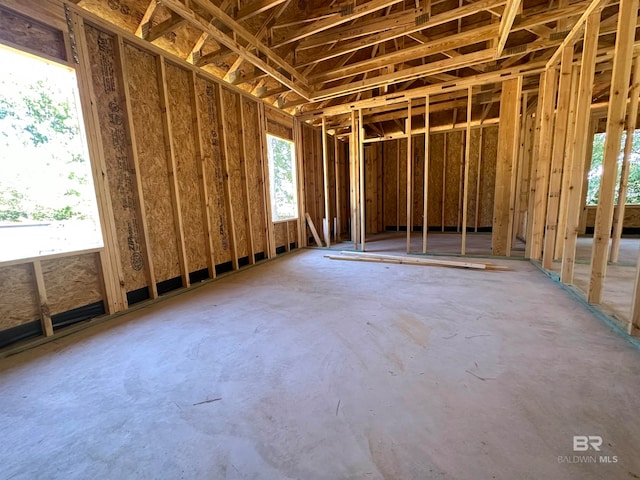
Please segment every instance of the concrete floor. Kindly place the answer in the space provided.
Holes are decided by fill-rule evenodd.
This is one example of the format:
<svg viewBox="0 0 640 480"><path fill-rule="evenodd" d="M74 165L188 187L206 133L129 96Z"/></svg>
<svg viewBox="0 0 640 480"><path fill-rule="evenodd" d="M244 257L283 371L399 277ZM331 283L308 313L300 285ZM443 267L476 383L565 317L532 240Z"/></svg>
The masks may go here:
<svg viewBox="0 0 640 480"><path fill-rule="evenodd" d="M0 479L112 479L440 479L473 480L496 479L640 479L640 382L640 353L528 262L499 260L513 271L473 271L430 267L332 261L324 258L324 250L306 250L260 265L160 303L0 361ZM573 435L599 435L604 440L599 455L617 458L617 463L560 463L558 457L580 462L593 452L572 452Z"/></svg>
<svg viewBox="0 0 640 480"><path fill-rule="evenodd" d="M610 264L607 268L603 291L602 310L612 316L621 327L626 328L630 320L631 305L636 273L636 267L640 245L640 238L634 237L621 239L619 260L618 264ZM576 263L574 271L574 284L586 298L589 285L591 268L590 264L593 241L593 237L580 237L577 244L576 255ZM557 261L552 265L552 270L558 273L561 271L561 262Z"/></svg>
<svg viewBox="0 0 640 480"><path fill-rule="evenodd" d="M367 251L382 253L406 253L406 232L387 232L379 234L368 235L365 247ZM427 253L432 254L446 254L459 255L461 251L462 235L458 233L451 233L429 232L427 239ZM492 252L492 233L468 233L466 243L466 255L490 256ZM411 253L422 253L422 232L412 232L411 237ZM525 244L517 239L511 253L513 257L524 258ZM335 249L352 248L352 243L344 242L331 247Z"/></svg>

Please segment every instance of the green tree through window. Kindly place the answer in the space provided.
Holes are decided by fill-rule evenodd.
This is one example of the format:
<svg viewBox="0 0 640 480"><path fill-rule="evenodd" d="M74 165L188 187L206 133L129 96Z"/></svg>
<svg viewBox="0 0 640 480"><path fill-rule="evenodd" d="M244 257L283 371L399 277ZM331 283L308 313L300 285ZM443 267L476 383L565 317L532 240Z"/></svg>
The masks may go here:
<svg viewBox="0 0 640 480"><path fill-rule="evenodd" d="M0 245L0 261L43 254L97 247L102 245L95 195L82 127L75 72L68 68L0 46L0 64L11 68L0 69Z"/></svg>
<svg viewBox="0 0 640 480"><path fill-rule="evenodd" d="M295 162L293 142L270 135L267 136L272 212L272 217L273 221L277 221L297 218L296 180L295 179Z"/></svg>
<svg viewBox="0 0 640 480"><path fill-rule="evenodd" d="M595 205L598 203L602 171L602 167L606 134L604 133L599 133L594 136L591 167L588 173L587 205ZM634 130L632 148L630 156L628 188L626 204L640 204L640 130ZM618 158L618 169L615 193L615 201L617 204L620 181L624 146L626 138L626 132L623 132L620 148L620 154Z"/></svg>

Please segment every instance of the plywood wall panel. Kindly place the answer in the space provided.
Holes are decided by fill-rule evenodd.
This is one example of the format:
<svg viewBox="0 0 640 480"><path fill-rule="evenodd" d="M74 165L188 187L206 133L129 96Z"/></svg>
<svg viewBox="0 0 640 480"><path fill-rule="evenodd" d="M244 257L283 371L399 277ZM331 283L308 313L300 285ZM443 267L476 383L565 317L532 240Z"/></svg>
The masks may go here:
<svg viewBox="0 0 640 480"><path fill-rule="evenodd" d="M203 222L203 207L195 144L195 135L193 119L195 115L189 95L191 79L190 73L167 62L166 71L169 112L171 116L172 132L176 163L176 172L178 187L188 268L192 272L207 268L206 234Z"/></svg>
<svg viewBox="0 0 640 480"><path fill-rule="evenodd" d="M462 131L455 131L446 134L447 138L446 178L445 207L445 227L457 227L460 215L460 186L461 174L460 169L464 151L464 136Z"/></svg>
<svg viewBox="0 0 640 480"><path fill-rule="evenodd" d="M480 196L481 202L479 216L479 227L491 227L493 222L493 215L495 188L496 169L498 130L496 125L491 127L484 127L483 138L482 153Z"/></svg>
<svg viewBox="0 0 640 480"><path fill-rule="evenodd" d="M52 315L64 312L103 300L103 296L100 277L99 259L97 252L83 255L65 257L41 261L42 269L49 307Z"/></svg>
<svg viewBox="0 0 640 480"><path fill-rule="evenodd" d="M148 285L145 271L144 239L141 220L138 209L139 201L136 182L136 176L130 139L131 132L127 119L121 67L116 57L116 40L114 36L91 26L87 25L86 30L87 45L90 56L92 80L96 106L100 123L100 134L104 153L119 250L126 291L133 291Z"/></svg>
<svg viewBox="0 0 640 480"><path fill-rule="evenodd" d="M398 149L399 153L398 162L399 169L398 174L399 181L398 200L399 211L398 214L400 226L407 226L407 221L406 198L407 192L407 139L400 139L398 142Z"/></svg>
<svg viewBox="0 0 640 480"><path fill-rule="evenodd" d="M424 176L424 135L415 135L413 138L413 163L412 167L413 175L413 208L412 212L413 218L412 222L414 229L423 225Z"/></svg>
<svg viewBox="0 0 640 480"><path fill-rule="evenodd" d="M200 128L203 141L203 159L205 163L205 169L208 175L207 184L211 215L212 237L215 263L220 264L228 262L232 259L230 226L226 208L224 181L224 166L223 153L221 149L221 142L222 134L220 130L219 115L217 104L217 89L215 85L207 80L197 77L196 82L196 94L201 114Z"/></svg>
<svg viewBox="0 0 640 480"><path fill-rule="evenodd" d="M246 98L241 98L244 122L242 133L244 140L248 187L248 201L251 214L252 231L255 253L267 252L266 233L265 205L264 196L264 184L262 176L262 144L257 102Z"/></svg>
<svg viewBox="0 0 640 480"><path fill-rule="evenodd" d="M163 114L160 103L156 57L130 44L125 44L125 62L127 66L129 90L131 99L134 128L137 142L137 152L140 168L141 180L154 267L157 282L181 276L178 258L178 250L170 188L167 170L167 156L163 134Z"/></svg>
<svg viewBox="0 0 640 480"><path fill-rule="evenodd" d="M0 331L21 325L39 319L39 308L37 299L33 269L31 264L26 264L22 265L17 265L0 267Z"/></svg>
<svg viewBox="0 0 640 480"><path fill-rule="evenodd" d="M397 148L397 141L394 140L382 142L383 168L383 187L384 203L383 208L384 224L384 228L395 228L397 225L396 211L397 211Z"/></svg>
<svg viewBox="0 0 640 480"><path fill-rule="evenodd" d="M444 147L445 137L445 133L430 134L430 152L428 206L428 223L430 227L442 227L443 184Z"/></svg>
<svg viewBox="0 0 640 480"><path fill-rule="evenodd" d="M249 237L247 210L247 200L245 192L244 163L242 140L242 127L240 117L240 95L223 87L222 95L224 114L223 114L225 134L227 159L230 188L230 199L233 206L233 218L236 242L236 253L239 258L247 257L250 253L248 247Z"/></svg>
<svg viewBox="0 0 640 480"><path fill-rule="evenodd" d="M468 217L467 226L468 228L475 227L476 221L476 200L478 189L478 169L480 157L480 129L472 129L469 154L469 169L468 192Z"/></svg>
<svg viewBox="0 0 640 480"><path fill-rule="evenodd" d="M276 248L286 246L287 242L287 222L278 222L274 224L274 230L275 244Z"/></svg>

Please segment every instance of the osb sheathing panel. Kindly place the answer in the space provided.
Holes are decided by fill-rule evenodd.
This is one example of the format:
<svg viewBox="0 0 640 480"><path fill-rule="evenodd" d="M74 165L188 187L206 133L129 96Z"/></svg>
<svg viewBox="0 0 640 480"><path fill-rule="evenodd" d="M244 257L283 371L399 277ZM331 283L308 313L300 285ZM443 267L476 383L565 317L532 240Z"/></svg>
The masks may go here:
<svg viewBox="0 0 640 480"><path fill-rule="evenodd" d="M266 237L266 229L264 189L262 162L262 144L257 102L242 97L243 121L242 136L244 140L246 168L247 172L249 209L251 213L252 233L254 244L254 253L267 252Z"/></svg>
<svg viewBox="0 0 640 480"><path fill-rule="evenodd" d="M171 118L172 132L176 164L176 173L182 218L186 254L189 271L197 271L207 267L206 234L203 221L203 202L201 192L201 186L196 155L195 142L195 132L193 120L195 116L189 94L190 90L191 74L180 68L168 63L166 67L166 74L169 100L168 105Z"/></svg>
<svg viewBox="0 0 640 480"><path fill-rule="evenodd" d="M33 267L29 264L0 267L0 330L3 330L39 319L39 310L33 271Z"/></svg>
<svg viewBox="0 0 640 480"><path fill-rule="evenodd" d="M288 240L290 244L295 243L297 243L297 240L298 222L295 220L288 222L288 227L289 235Z"/></svg>
<svg viewBox="0 0 640 480"><path fill-rule="evenodd" d="M383 151L383 189L384 203L383 207L384 223L384 228L397 226L397 220L396 216L397 208L397 149L398 140L381 142Z"/></svg>
<svg viewBox="0 0 640 480"><path fill-rule="evenodd" d="M66 61L67 60L63 34L61 31L43 24L27 17L23 16L4 7L0 7L0 43L8 43L14 46L25 48L35 53L40 53L46 56Z"/></svg>
<svg viewBox="0 0 640 480"><path fill-rule="evenodd" d="M303 125L302 133L303 139L303 157L305 176L305 194L306 208L318 232L322 237L322 219L324 215L324 190L322 172L321 132L309 126ZM308 231L309 236L312 234Z"/></svg>
<svg viewBox="0 0 640 480"><path fill-rule="evenodd" d="M221 143L222 135L220 130L219 115L217 104L217 89L214 84L197 76L196 83L196 92L201 113L200 124L203 147L202 153L207 177L207 185L211 214L211 222L214 256L216 264L226 263L232 259L230 240L230 229L226 206L224 182L224 171L223 154L221 150Z"/></svg>
<svg viewBox="0 0 640 480"><path fill-rule="evenodd" d="M167 161L163 133L163 114L160 105L156 57L126 43L125 48L125 61L127 66L129 91L131 99L134 128L137 142L137 152L140 168L141 180L154 267L157 282L177 277L180 273L174 217L167 168Z"/></svg>
<svg viewBox="0 0 640 480"><path fill-rule="evenodd" d="M429 176L428 209L428 226L442 227L443 181L444 149L445 133L430 134L430 153Z"/></svg>
<svg viewBox="0 0 640 480"><path fill-rule="evenodd" d="M492 127L484 127L483 133L480 193L480 200L481 202L479 216L479 227L491 227L493 220L493 214L495 187L497 153L498 126Z"/></svg>
<svg viewBox="0 0 640 480"><path fill-rule="evenodd" d="M478 166L480 150L480 129L471 129L471 137L469 155L469 169L468 192L468 214L467 227L475 227L476 223L476 201L478 189L477 180L478 182Z"/></svg>
<svg viewBox="0 0 640 480"><path fill-rule="evenodd" d="M243 167L244 161L242 154L242 126L240 120L240 99L238 94L223 87L222 91L224 128L226 132L225 136L227 151L227 160L229 168L230 195L233 208L235 234L236 238L236 252L238 257L242 258L249 255L248 243L249 239L247 212L247 202L245 191Z"/></svg>
<svg viewBox="0 0 640 480"><path fill-rule="evenodd" d="M377 222L378 206L377 201L378 197L377 192L378 188L377 179L378 148L378 144L370 144L365 146L364 150L365 166L364 164L365 182L365 217L366 233L371 234L377 232Z"/></svg>
<svg viewBox="0 0 640 480"><path fill-rule="evenodd" d="M399 139L399 194L398 198L399 214L399 226L407 226L407 211L406 207L407 183L407 139Z"/></svg>
<svg viewBox="0 0 640 480"><path fill-rule="evenodd" d="M141 219L138 213L139 202L132 156L129 126L126 120L126 103L124 97L121 67L115 56L116 48L114 37L91 26L86 26L86 33L93 87L100 126L100 133L102 141L117 236L120 258L127 292L147 286L144 261L144 245Z"/></svg>
<svg viewBox="0 0 640 480"><path fill-rule="evenodd" d="M285 139L293 141L293 118L273 108L267 107L265 109L265 113L267 124L267 133Z"/></svg>
<svg viewBox="0 0 640 480"><path fill-rule="evenodd" d="M287 242L287 227L286 222L279 222L274 224L274 230L275 244L276 248L279 247L285 246Z"/></svg>
<svg viewBox="0 0 640 480"><path fill-rule="evenodd" d="M66 257L42 261L42 269L49 307L52 315L70 310L97 302L103 299L97 253Z"/></svg>
<svg viewBox="0 0 640 480"><path fill-rule="evenodd" d="M634 228L640 228L640 205L626 205L624 215L623 227ZM587 227L594 227L597 208L596 206L587 206Z"/></svg>
<svg viewBox="0 0 640 480"><path fill-rule="evenodd" d="M424 186L424 135L416 135L412 137L413 152L412 157L413 161L412 166L412 171L413 181L412 185L413 191L413 198L412 223L413 227L419 226L423 226L423 208Z"/></svg>
<svg viewBox="0 0 640 480"><path fill-rule="evenodd" d="M462 156L464 151L463 132L458 131L446 133L447 139L446 178L445 205L445 227L457 227L461 211L459 198L460 192L461 168Z"/></svg>

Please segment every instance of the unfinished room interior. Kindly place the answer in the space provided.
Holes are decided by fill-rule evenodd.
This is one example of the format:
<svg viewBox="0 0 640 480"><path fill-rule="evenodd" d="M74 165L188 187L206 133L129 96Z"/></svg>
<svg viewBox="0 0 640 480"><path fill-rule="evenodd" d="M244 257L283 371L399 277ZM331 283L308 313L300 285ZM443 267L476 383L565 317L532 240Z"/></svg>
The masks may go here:
<svg viewBox="0 0 640 480"><path fill-rule="evenodd" d="M636 0L0 0L0 479L393 479L483 480L488 479L640 479L640 119L640 38Z"/></svg>

